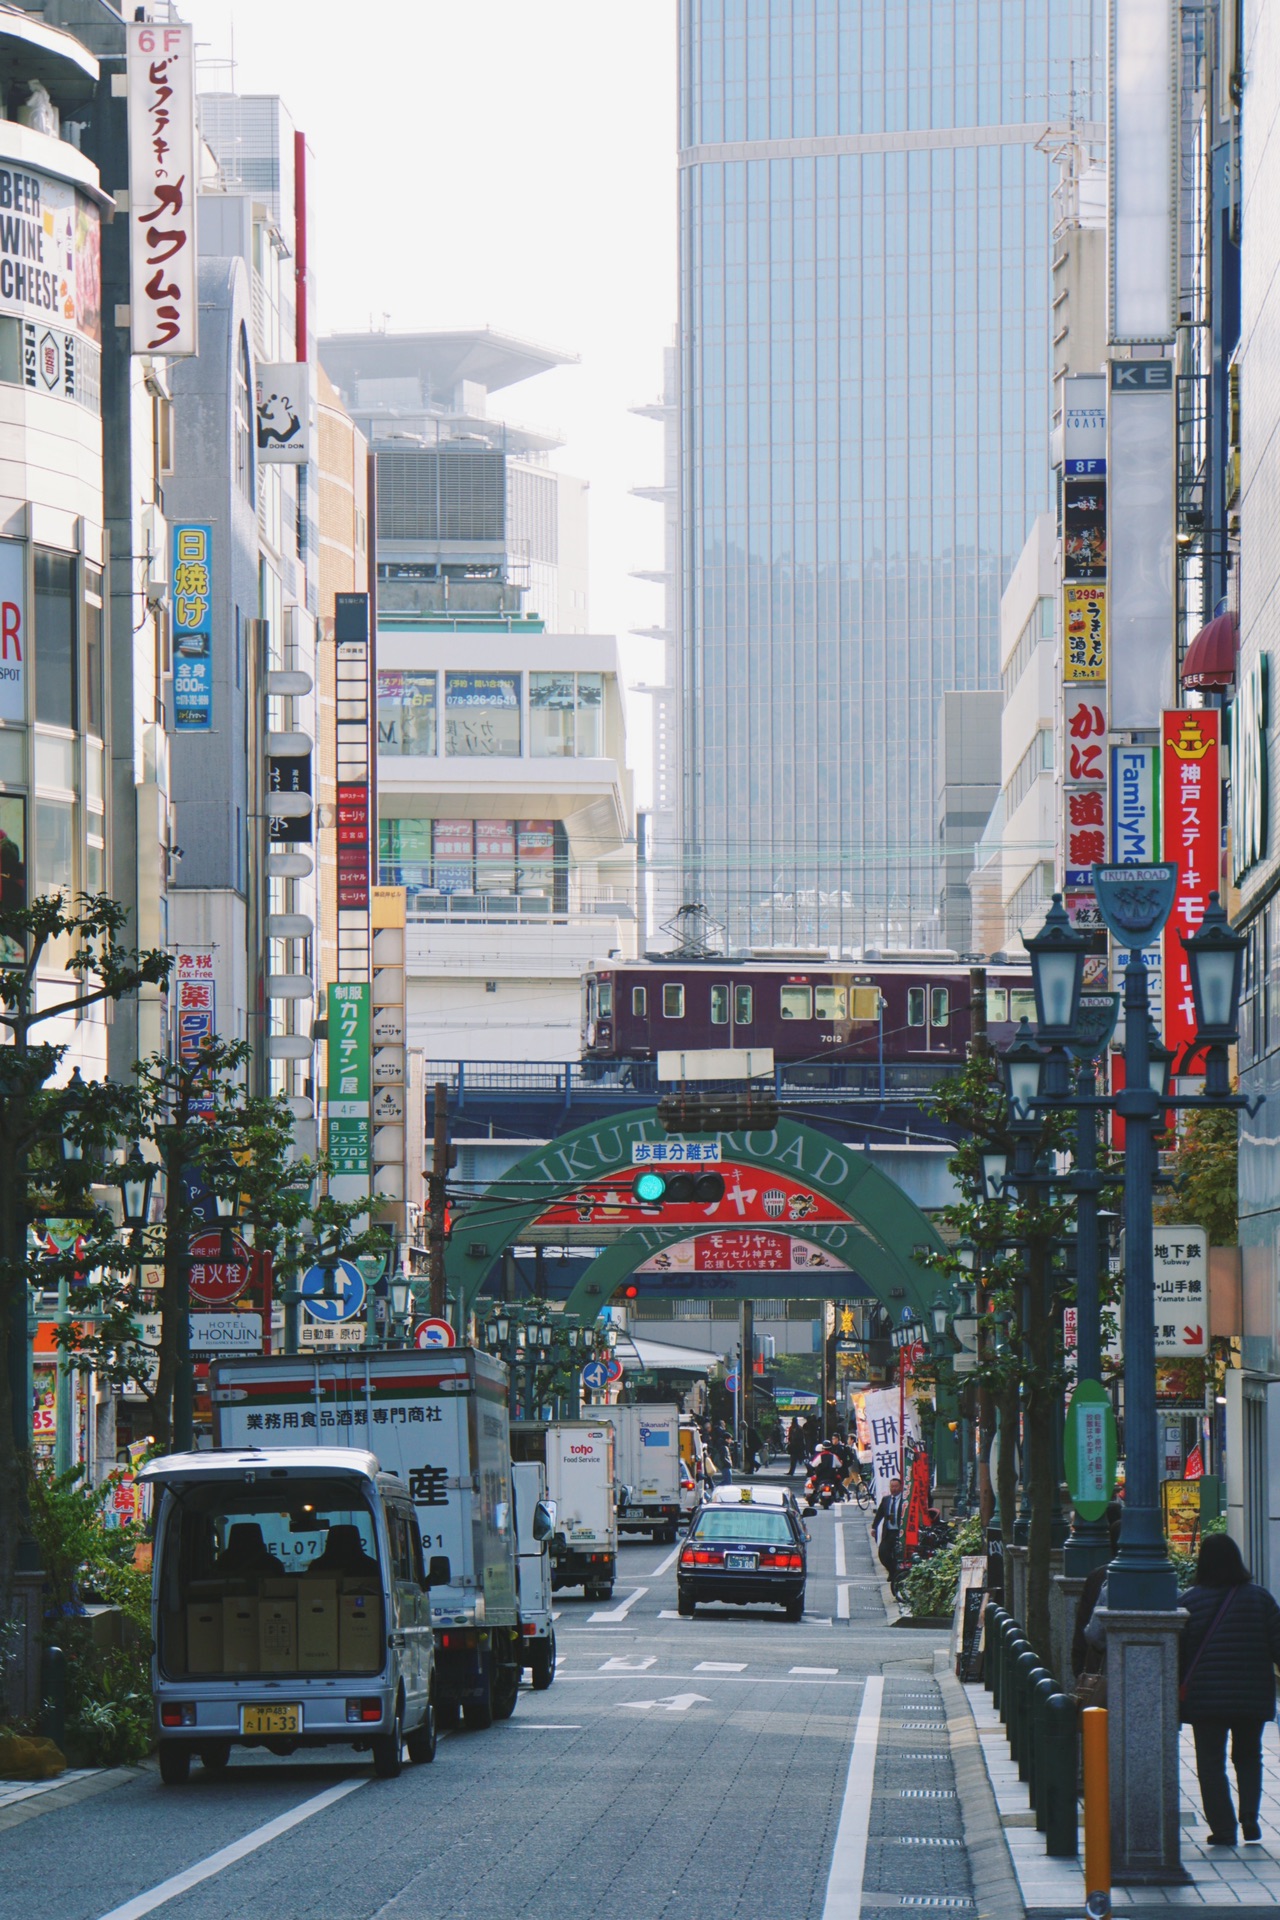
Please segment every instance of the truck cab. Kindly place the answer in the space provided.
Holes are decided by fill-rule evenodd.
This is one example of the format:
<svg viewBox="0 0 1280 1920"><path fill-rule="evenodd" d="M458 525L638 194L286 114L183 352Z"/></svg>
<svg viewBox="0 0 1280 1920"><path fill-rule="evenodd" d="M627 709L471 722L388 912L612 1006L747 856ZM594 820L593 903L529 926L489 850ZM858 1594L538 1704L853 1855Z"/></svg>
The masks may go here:
<svg viewBox="0 0 1280 1920"><path fill-rule="evenodd" d="M162 1779L170 1786L184 1782L195 1755L210 1773L225 1769L233 1747L263 1747L283 1755L303 1747L342 1744L370 1753L379 1776L396 1777L406 1745L411 1759L429 1763L436 1748L435 1675L430 1589L450 1581L447 1557L424 1558L418 1518L406 1486L369 1453L318 1447L202 1452L161 1457L142 1470L159 1497L153 1559L153 1691Z"/></svg>
<svg viewBox="0 0 1280 1920"><path fill-rule="evenodd" d="M512 1462L512 1481L517 1557L517 1581L523 1666L529 1671L534 1690L547 1690L555 1678L556 1656L549 1543L555 1527L555 1504L547 1502L545 1465L539 1461Z"/></svg>

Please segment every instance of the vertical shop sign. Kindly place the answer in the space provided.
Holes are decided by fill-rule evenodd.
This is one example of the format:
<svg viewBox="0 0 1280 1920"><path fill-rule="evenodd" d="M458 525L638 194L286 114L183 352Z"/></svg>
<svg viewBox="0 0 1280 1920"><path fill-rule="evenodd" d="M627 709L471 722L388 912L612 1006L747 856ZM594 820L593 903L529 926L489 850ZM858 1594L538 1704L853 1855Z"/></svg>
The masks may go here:
<svg viewBox="0 0 1280 1920"><path fill-rule="evenodd" d="M371 1062L370 988L368 982L342 982L329 984L327 1058L329 1131L328 1145L334 1173L367 1175L370 1168L370 1108Z"/></svg>
<svg viewBox="0 0 1280 1920"><path fill-rule="evenodd" d="M1163 858L1177 867L1176 899L1163 936L1164 970L1164 1038L1175 1054L1174 1073L1203 1072L1203 1061L1196 1069L1186 1057L1196 1029L1189 968L1183 946L1184 939L1200 930L1210 893L1218 888L1221 838L1220 715L1213 709L1165 711L1162 716L1162 812Z"/></svg>
<svg viewBox="0 0 1280 1920"><path fill-rule="evenodd" d="M1112 749L1112 790L1113 820L1111 858L1113 864L1150 864L1159 859L1158 775L1159 761L1157 750L1149 746L1120 746Z"/></svg>
<svg viewBox="0 0 1280 1920"><path fill-rule="evenodd" d="M0 540L0 720L22 724L26 723L26 690L25 659L27 647L26 545L14 541Z"/></svg>
<svg viewBox="0 0 1280 1920"><path fill-rule="evenodd" d="M206 948L179 949L176 972L177 1012L177 1043L179 1063L186 1069L196 1064L202 1051L216 1037L216 989L213 952ZM213 1095L198 1095L193 1101L193 1112L210 1112L213 1107Z"/></svg>
<svg viewBox="0 0 1280 1920"><path fill-rule="evenodd" d="M177 732L209 731L212 726L212 527L208 524L176 524L172 530L174 685L174 725Z"/></svg>
<svg viewBox="0 0 1280 1920"><path fill-rule="evenodd" d="M198 315L196 209L199 179L194 82L194 30L191 26L134 21L127 24L127 118L129 161L130 303L131 347L135 354L191 356L198 352Z"/></svg>

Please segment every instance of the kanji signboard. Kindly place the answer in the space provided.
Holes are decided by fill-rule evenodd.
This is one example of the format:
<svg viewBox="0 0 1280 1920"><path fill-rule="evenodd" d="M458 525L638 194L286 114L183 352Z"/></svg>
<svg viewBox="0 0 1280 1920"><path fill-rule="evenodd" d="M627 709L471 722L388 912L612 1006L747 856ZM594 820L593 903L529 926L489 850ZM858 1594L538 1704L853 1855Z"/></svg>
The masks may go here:
<svg viewBox="0 0 1280 1920"><path fill-rule="evenodd" d="M328 1147L335 1173L367 1174L370 1168L371 1130L370 984L363 982L342 982L329 984L327 1057L329 1130Z"/></svg>
<svg viewBox="0 0 1280 1920"><path fill-rule="evenodd" d="M212 728L213 538L210 523L181 523L172 527L172 606L174 669L173 680L174 726L177 731L206 731Z"/></svg>
<svg viewBox="0 0 1280 1920"><path fill-rule="evenodd" d="M135 354L190 356L198 352L198 310L196 212L199 172L196 130L194 29L188 25L131 21L126 25L129 171L130 299L131 346Z"/></svg>
<svg viewBox="0 0 1280 1920"><path fill-rule="evenodd" d="M1194 1226L1160 1225L1153 1230L1153 1256L1156 1356L1158 1360L1204 1357L1209 1352L1208 1279L1208 1237L1204 1229Z"/></svg>
<svg viewBox="0 0 1280 1920"><path fill-rule="evenodd" d="M598 1181L585 1182L576 1193L554 1204L539 1216L538 1225L643 1223L660 1219L664 1224L729 1224L844 1220L848 1216L828 1197L777 1171L722 1162L719 1169L724 1179L724 1197L713 1201L662 1202L647 1206L634 1198L630 1171L610 1173Z"/></svg>
<svg viewBox="0 0 1280 1920"><path fill-rule="evenodd" d="M1164 1038L1175 1051L1175 1072L1183 1074L1196 1070L1186 1056L1196 1031L1190 972L1182 941L1200 929L1211 892L1219 888L1221 857L1220 716L1215 709L1165 711L1162 717L1162 815L1164 860L1177 868L1174 904L1164 932Z"/></svg>
<svg viewBox="0 0 1280 1920"><path fill-rule="evenodd" d="M1068 682L1105 683L1107 676L1107 648L1106 589L1105 585L1077 583L1064 586L1064 679Z"/></svg>

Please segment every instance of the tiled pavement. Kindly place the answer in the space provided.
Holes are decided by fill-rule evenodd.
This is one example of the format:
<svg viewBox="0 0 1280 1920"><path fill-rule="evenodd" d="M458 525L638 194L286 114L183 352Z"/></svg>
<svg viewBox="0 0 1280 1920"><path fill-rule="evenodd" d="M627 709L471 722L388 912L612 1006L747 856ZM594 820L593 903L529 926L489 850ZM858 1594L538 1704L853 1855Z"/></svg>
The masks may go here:
<svg viewBox="0 0 1280 1920"><path fill-rule="evenodd" d="M1263 1845L1211 1851L1204 1845L1208 1831L1198 1799L1191 1729L1183 1729L1181 1759L1182 1807L1182 1859L1192 1881L1179 1888L1115 1889L1113 1896L1115 1914L1155 1915L1174 1909L1208 1912L1280 1908L1280 1738L1274 1721L1264 1733L1264 1784L1261 1814ZM983 1686L964 1687L978 1729L979 1741L1028 1915L1084 1914L1083 1836L1079 1861L1049 1859L1030 1812L1027 1790L1010 1758L1005 1732Z"/></svg>

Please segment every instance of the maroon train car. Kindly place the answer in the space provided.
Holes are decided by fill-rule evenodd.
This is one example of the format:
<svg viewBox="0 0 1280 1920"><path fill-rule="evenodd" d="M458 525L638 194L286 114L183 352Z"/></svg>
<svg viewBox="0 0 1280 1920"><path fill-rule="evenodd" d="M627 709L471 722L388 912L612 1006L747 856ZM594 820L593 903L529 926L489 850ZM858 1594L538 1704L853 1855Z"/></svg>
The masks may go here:
<svg viewBox="0 0 1280 1920"><path fill-rule="evenodd" d="M582 1058L601 1065L650 1060L661 1050L771 1048L778 1063L960 1064L973 1033L969 966L948 956L922 956L857 965L705 961L644 962L597 968L583 977ZM992 1045L1008 1045L1023 1014L1035 1023L1035 1009L1029 967L999 964L986 968L987 1023Z"/></svg>

